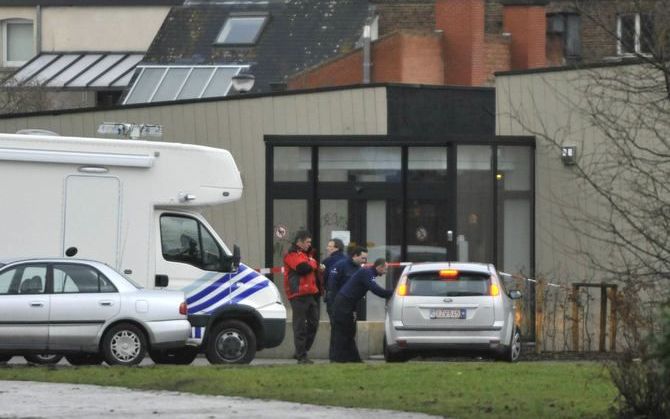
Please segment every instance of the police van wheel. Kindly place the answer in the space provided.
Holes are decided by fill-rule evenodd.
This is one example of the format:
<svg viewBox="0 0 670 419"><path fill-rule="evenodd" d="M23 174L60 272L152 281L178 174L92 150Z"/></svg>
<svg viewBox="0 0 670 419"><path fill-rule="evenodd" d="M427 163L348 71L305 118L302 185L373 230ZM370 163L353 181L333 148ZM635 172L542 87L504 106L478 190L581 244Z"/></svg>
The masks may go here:
<svg viewBox="0 0 670 419"><path fill-rule="evenodd" d="M206 356L210 363L215 364L248 364L254 359L256 351L256 338L254 333L250 327L244 322L237 320L226 320L214 326L209 337L206 350Z"/></svg>
<svg viewBox="0 0 670 419"><path fill-rule="evenodd" d="M190 347L170 350L153 350L149 353L151 358L155 364L187 365L191 364L195 359L199 352L198 348Z"/></svg>

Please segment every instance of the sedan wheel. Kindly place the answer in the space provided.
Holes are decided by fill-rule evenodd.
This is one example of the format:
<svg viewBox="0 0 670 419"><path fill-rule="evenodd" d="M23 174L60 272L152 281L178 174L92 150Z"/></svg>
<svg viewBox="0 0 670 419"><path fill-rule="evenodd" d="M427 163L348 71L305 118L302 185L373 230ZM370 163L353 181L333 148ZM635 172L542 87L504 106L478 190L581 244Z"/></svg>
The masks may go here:
<svg viewBox="0 0 670 419"><path fill-rule="evenodd" d="M513 362L518 362L521 354L521 338L519 329L515 327L513 330L510 345L506 347L502 355L502 359L505 361L515 363Z"/></svg>
<svg viewBox="0 0 670 419"><path fill-rule="evenodd" d="M30 363L44 365L50 365L57 364L63 357L62 355L54 354L38 354L34 355L25 355L24 358Z"/></svg>
<svg viewBox="0 0 670 419"><path fill-rule="evenodd" d="M147 350L147 340L142 331L136 326L129 324L120 324L111 328L105 335L103 339L102 347L105 360L109 365L135 365L140 363L143 359Z"/></svg>
<svg viewBox="0 0 670 419"><path fill-rule="evenodd" d="M253 359L256 352L256 338L254 333L250 327L245 323L237 320L228 320L214 326L208 340L206 355L210 363L215 364L249 364Z"/></svg>

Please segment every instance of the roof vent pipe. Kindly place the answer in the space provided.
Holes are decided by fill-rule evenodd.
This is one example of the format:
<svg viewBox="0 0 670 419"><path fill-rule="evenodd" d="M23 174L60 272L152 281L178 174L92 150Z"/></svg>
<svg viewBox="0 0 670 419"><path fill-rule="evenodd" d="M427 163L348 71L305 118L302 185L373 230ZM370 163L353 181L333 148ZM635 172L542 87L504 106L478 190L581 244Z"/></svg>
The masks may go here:
<svg viewBox="0 0 670 419"><path fill-rule="evenodd" d="M372 18L368 18L363 29L363 84L369 84L371 80L370 81L371 69L371 46Z"/></svg>

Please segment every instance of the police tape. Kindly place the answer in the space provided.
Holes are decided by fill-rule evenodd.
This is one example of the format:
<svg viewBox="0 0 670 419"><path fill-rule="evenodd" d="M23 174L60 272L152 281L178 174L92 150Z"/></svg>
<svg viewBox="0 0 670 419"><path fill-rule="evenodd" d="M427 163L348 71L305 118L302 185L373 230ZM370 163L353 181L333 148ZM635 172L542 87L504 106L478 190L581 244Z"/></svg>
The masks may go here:
<svg viewBox="0 0 670 419"><path fill-rule="evenodd" d="M519 279L528 281L534 283L538 283L538 280L537 280L530 278L525 277L517 274L511 274L503 272L499 272L501 275L513 278L514 279ZM553 287L562 288L566 288L564 285L547 282L546 281L545 285Z"/></svg>
<svg viewBox="0 0 670 419"><path fill-rule="evenodd" d="M280 273L284 274L284 269L282 265L281 267L258 268L253 268L258 272L265 275L270 274ZM412 262L387 262L387 267L403 267L412 264ZM372 266L372 264L366 264L366 266Z"/></svg>

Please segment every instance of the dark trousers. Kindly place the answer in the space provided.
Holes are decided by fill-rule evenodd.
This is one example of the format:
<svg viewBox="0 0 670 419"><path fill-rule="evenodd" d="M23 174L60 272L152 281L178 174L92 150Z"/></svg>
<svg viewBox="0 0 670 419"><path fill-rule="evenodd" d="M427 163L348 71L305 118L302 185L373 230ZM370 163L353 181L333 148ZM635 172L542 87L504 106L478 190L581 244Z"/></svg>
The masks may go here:
<svg viewBox="0 0 670 419"><path fill-rule="evenodd" d="M318 295L296 296L290 302L292 309L292 320L295 352L294 356L297 360L307 358L307 353L310 349L315 339L318 328L320 311Z"/></svg>
<svg viewBox="0 0 670 419"><path fill-rule="evenodd" d="M357 347L355 339L356 331L356 322L354 314L356 309L357 302L342 295L338 294L335 299L332 309L333 313L333 322L331 332L332 355L330 359L335 362L362 362Z"/></svg>
<svg viewBox="0 0 670 419"><path fill-rule="evenodd" d="M327 300L326 303L326 308L329 319L330 325L330 334L331 332L329 343L329 348L328 357L332 362L333 358L334 346L333 341L334 343L333 336L334 318L333 307L334 303Z"/></svg>

